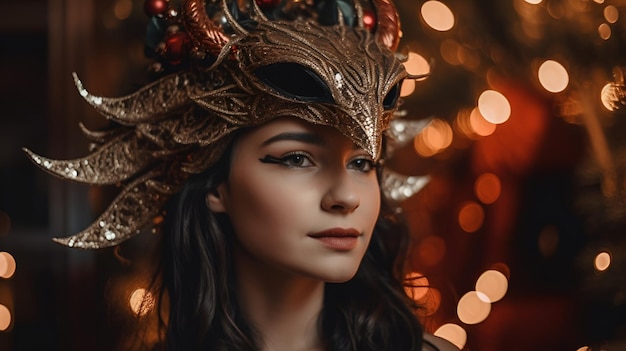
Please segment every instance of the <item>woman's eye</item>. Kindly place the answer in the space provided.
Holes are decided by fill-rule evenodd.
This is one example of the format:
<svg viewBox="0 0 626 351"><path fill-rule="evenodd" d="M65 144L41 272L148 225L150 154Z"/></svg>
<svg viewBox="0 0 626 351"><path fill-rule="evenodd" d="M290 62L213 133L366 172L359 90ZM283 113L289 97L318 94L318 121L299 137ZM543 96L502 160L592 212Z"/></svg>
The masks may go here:
<svg viewBox="0 0 626 351"><path fill-rule="evenodd" d="M349 168L357 170L363 172L368 172L374 169L375 168L375 164L372 160L365 158L359 158L351 161L349 165Z"/></svg>
<svg viewBox="0 0 626 351"><path fill-rule="evenodd" d="M307 167L313 166L313 163L308 155L300 153L292 153L280 157L276 157L267 155L259 161L266 163L279 164L288 167L298 168Z"/></svg>
<svg viewBox="0 0 626 351"><path fill-rule="evenodd" d="M289 166L296 167L307 167L312 165L312 163L310 159L305 155L299 154L295 154L291 155L288 155L282 158L284 164Z"/></svg>

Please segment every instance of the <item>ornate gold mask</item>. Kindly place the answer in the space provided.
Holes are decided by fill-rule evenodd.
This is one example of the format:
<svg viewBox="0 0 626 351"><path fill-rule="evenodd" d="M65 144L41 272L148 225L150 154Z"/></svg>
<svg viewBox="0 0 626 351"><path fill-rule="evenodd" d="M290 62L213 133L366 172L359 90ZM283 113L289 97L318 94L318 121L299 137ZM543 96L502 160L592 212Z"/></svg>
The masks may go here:
<svg viewBox="0 0 626 351"><path fill-rule="evenodd" d="M379 19L374 32L364 26L362 7L357 3L354 7L354 26L345 25L345 15L338 10L335 25L323 25L313 19L269 20L253 0L246 21L236 20L225 0L219 6L232 32L228 34L209 18L203 1L185 1L180 10L180 15L170 16L169 21L179 26L190 42L191 63L185 68L163 77L128 96L117 98L104 98L89 94L75 75L77 88L86 101L107 118L120 124L119 128L106 133L84 130L87 136L98 145L87 157L70 160L52 160L25 150L37 165L59 177L95 185L121 184L122 190L107 210L85 230L73 236L54 240L67 246L91 249L116 245L133 236L160 214L166 201L181 188L190 175L202 173L218 159L231 138L232 132L241 128L257 126L277 117L298 117L310 122L334 127L376 159L380 158L384 131L388 129L392 115L397 107L401 81L408 76L401 62L394 53L399 39L398 17L390 2L383 0L373 1ZM397 188L399 179L386 175L383 184Z"/></svg>

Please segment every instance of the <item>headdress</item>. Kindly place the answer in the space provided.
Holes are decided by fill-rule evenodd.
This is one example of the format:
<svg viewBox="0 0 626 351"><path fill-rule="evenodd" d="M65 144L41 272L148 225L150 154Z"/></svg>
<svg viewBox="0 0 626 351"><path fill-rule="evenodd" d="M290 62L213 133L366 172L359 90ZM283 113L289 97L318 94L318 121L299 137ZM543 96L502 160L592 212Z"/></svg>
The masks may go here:
<svg viewBox="0 0 626 351"><path fill-rule="evenodd" d="M403 133L420 131L422 123L390 121L397 106L401 81L409 76L395 51L399 40L399 21L395 8L389 0L375 0L371 3L348 2L344 0L267 2L256 0L248 4L222 2L206 4L199 0L185 0L179 9L172 8L156 11L151 24L152 34L164 33L168 43L155 45L161 77L130 95L119 98L105 98L90 94L75 75L75 83L82 97L105 117L120 125L116 129L104 132L89 131L81 125L83 131L97 146L87 157L70 160L52 160L25 150L33 161L43 169L62 178L95 185L119 184L122 190L100 217L85 230L73 236L54 240L67 246L91 249L116 245L130 238L160 215L167 200L179 191L189 176L203 172L220 157L233 132L241 128L260 125L274 118L284 116L298 117L312 123L333 126L376 159L381 155L383 131L390 129L389 142L403 142ZM425 184L422 178L402 177L387 171L381 182L386 194L398 200L414 193Z"/></svg>

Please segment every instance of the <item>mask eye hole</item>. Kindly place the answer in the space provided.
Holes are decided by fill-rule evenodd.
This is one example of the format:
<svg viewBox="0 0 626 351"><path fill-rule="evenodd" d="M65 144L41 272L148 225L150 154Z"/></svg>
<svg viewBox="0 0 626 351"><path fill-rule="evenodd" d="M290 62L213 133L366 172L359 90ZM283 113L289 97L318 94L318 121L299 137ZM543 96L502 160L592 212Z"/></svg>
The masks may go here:
<svg viewBox="0 0 626 351"><path fill-rule="evenodd" d="M277 63L261 67L255 70L254 74L268 86L276 91L282 96L299 101L308 102L321 102L332 103L333 101L331 94L325 82L313 71L301 65L294 63Z"/></svg>
<svg viewBox="0 0 626 351"><path fill-rule="evenodd" d="M400 86L401 82L393 86L392 88L389 92L385 97L383 101L383 106L384 110L390 110L396 107L397 103L399 99L400 91Z"/></svg>

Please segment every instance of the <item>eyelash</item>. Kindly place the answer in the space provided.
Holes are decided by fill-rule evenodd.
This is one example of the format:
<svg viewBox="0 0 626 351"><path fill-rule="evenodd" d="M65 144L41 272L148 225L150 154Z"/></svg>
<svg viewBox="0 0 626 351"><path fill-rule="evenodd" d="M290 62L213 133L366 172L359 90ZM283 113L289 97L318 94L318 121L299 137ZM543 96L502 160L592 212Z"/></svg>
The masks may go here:
<svg viewBox="0 0 626 351"><path fill-rule="evenodd" d="M312 156L310 154L302 152L292 152L279 157L267 155L259 160L264 163L279 164L291 168L304 168L313 166L314 162L311 160ZM364 157L360 157L354 159L349 162L348 167L364 173L368 173L379 168L381 164L370 159ZM304 161L308 161L309 164L305 165L299 164L294 164L292 161L297 157L302 157ZM362 167L354 167L355 163L361 161L366 162L366 166Z"/></svg>

